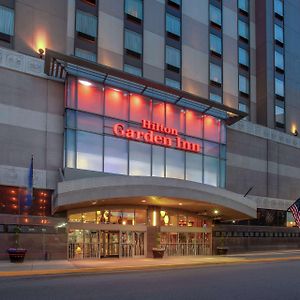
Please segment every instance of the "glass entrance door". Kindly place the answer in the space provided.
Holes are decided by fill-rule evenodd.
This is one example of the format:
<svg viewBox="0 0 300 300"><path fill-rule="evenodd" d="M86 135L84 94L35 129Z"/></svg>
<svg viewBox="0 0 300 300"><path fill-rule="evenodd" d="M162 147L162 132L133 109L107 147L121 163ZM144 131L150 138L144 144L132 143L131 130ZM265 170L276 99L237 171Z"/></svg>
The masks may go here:
<svg viewBox="0 0 300 300"><path fill-rule="evenodd" d="M109 257L119 257L119 231L101 231L100 234L100 239L101 251L100 255L102 258Z"/></svg>

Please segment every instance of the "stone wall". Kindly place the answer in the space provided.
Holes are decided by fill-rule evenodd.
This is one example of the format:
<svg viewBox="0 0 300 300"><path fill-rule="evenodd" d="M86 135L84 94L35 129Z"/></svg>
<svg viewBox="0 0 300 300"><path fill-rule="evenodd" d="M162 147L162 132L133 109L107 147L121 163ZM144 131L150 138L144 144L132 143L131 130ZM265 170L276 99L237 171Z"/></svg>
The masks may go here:
<svg viewBox="0 0 300 300"><path fill-rule="evenodd" d="M26 259L31 260L45 260L45 253L47 252L48 259L67 259L67 233L55 233L51 234L35 233L20 233L20 247L27 249ZM0 260L7 260L8 258L6 251L9 247L14 247L15 233L0 233Z"/></svg>
<svg viewBox="0 0 300 300"><path fill-rule="evenodd" d="M213 229L213 253L216 253L217 247L221 246L228 247L228 253L241 253L255 251L282 250L291 249L300 249L300 232L298 228L277 227L265 226L253 226L231 225L216 225Z"/></svg>

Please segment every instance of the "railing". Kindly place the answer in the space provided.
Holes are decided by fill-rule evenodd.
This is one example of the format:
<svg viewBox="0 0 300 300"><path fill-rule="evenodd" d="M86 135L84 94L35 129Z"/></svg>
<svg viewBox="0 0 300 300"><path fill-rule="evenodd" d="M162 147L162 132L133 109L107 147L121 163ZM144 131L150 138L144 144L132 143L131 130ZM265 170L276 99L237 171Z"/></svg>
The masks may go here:
<svg viewBox="0 0 300 300"><path fill-rule="evenodd" d="M161 246L166 249L165 251L165 255L170 256L190 256L205 255L209 255L211 252L210 245L208 244L195 244L181 243L178 243L174 244L165 244Z"/></svg>

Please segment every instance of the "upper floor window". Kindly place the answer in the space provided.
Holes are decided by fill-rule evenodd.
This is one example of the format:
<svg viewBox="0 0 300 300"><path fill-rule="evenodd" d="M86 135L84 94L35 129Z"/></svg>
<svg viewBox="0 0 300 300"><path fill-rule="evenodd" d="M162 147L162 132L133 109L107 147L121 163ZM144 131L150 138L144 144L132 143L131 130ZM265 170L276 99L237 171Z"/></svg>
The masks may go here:
<svg viewBox="0 0 300 300"><path fill-rule="evenodd" d="M142 72L141 69L127 64L125 64L124 67L124 71L133 75L140 76L142 76Z"/></svg>
<svg viewBox="0 0 300 300"><path fill-rule="evenodd" d="M80 10L77 10L76 15L76 31L82 35L84 37L93 40L97 37L97 17L91 14L84 12Z"/></svg>
<svg viewBox="0 0 300 300"><path fill-rule="evenodd" d="M284 126L285 120L285 115L284 102L282 101L278 100L276 101L275 110L275 121L277 126L282 127Z"/></svg>
<svg viewBox="0 0 300 300"><path fill-rule="evenodd" d="M210 92L209 96L210 100L215 102L222 103L222 97L220 95Z"/></svg>
<svg viewBox="0 0 300 300"><path fill-rule="evenodd" d="M280 52L275 51L275 67L281 69L279 70L283 70L284 68L284 61L283 54L279 53Z"/></svg>
<svg viewBox="0 0 300 300"><path fill-rule="evenodd" d="M249 94L249 79L246 77L242 75L239 75L239 91L245 94Z"/></svg>
<svg viewBox="0 0 300 300"><path fill-rule="evenodd" d="M244 66L249 67L249 53L246 49L239 47L238 55L238 59L239 63L240 64Z"/></svg>
<svg viewBox="0 0 300 300"><path fill-rule="evenodd" d="M14 10L7 7L3 6L0 5L0 33L2 33L9 36L13 36L14 34Z"/></svg>
<svg viewBox="0 0 300 300"><path fill-rule="evenodd" d="M169 14L166 14L166 31L174 35L179 36L181 35L181 24L180 19L176 17Z"/></svg>
<svg viewBox="0 0 300 300"><path fill-rule="evenodd" d="M143 5L142 0L126 0L125 3L125 13L138 19L142 20L143 18Z"/></svg>
<svg viewBox="0 0 300 300"><path fill-rule="evenodd" d="M277 25L276 23L274 26L274 34L275 40L281 43L283 43L283 29L282 27Z"/></svg>
<svg viewBox="0 0 300 300"><path fill-rule="evenodd" d="M249 25L247 23L240 20L238 22L238 30L239 36L247 40L249 40Z"/></svg>
<svg viewBox="0 0 300 300"><path fill-rule="evenodd" d="M277 78L275 78L275 94L281 97L284 97L284 81L281 80Z"/></svg>
<svg viewBox="0 0 300 300"><path fill-rule="evenodd" d="M221 84L222 82L222 70L221 66L211 63L210 64L210 80L216 83Z"/></svg>
<svg viewBox="0 0 300 300"><path fill-rule="evenodd" d="M142 52L142 39L141 35L137 33L126 29L125 32L125 48L133 53L140 55Z"/></svg>
<svg viewBox="0 0 300 300"><path fill-rule="evenodd" d="M280 16L283 17L283 4L282 0L274 0L274 12Z"/></svg>
<svg viewBox="0 0 300 300"><path fill-rule="evenodd" d="M180 82L169 78L167 78L165 79L165 83L168 87L169 86L173 88L180 89Z"/></svg>
<svg viewBox="0 0 300 300"><path fill-rule="evenodd" d="M96 54L92 52L84 50L79 48L75 48L75 56L91 61L96 62L97 60Z"/></svg>
<svg viewBox="0 0 300 300"><path fill-rule="evenodd" d="M243 11L247 13L249 13L249 0L238 0L238 8Z"/></svg>
<svg viewBox="0 0 300 300"><path fill-rule="evenodd" d="M222 26L222 16L221 9L220 9L217 7L213 5L210 5L210 20L211 22L220 26Z"/></svg>
<svg viewBox="0 0 300 300"><path fill-rule="evenodd" d="M166 46L166 64L174 67L180 69L181 65L180 50L177 49L169 46Z"/></svg>
<svg viewBox="0 0 300 300"><path fill-rule="evenodd" d="M248 113L249 113L249 109L248 105L242 102L239 102L238 105L238 109L243 112Z"/></svg>
<svg viewBox="0 0 300 300"><path fill-rule="evenodd" d="M221 38L213 34L210 34L210 51L212 51L213 52L221 55L222 53L222 42Z"/></svg>

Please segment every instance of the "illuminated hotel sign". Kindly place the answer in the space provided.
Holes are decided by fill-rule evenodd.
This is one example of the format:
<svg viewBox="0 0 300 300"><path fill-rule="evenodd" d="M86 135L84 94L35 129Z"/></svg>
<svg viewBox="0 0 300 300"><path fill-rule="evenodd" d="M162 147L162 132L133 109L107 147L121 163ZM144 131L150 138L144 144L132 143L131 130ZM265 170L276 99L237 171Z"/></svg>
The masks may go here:
<svg viewBox="0 0 300 300"><path fill-rule="evenodd" d="M167 147L175 148L181 150L199 153L201 148L199 144L190 142L180 137L178 133L177 129L166 127L164 125L146 120L142 120L141 124L143 129L147 129L147 132L129 128L126 129L125 125L121 123L116 123L113 127L113 132L115 136L141 142ZM166 135L160 135L164 133Z"/></svg>

